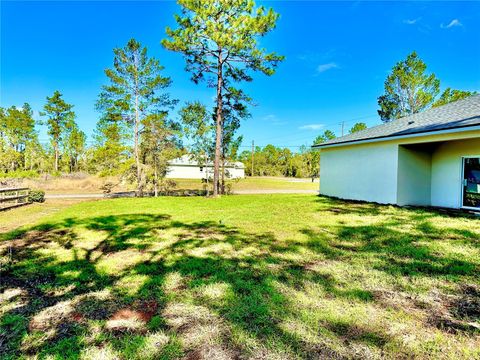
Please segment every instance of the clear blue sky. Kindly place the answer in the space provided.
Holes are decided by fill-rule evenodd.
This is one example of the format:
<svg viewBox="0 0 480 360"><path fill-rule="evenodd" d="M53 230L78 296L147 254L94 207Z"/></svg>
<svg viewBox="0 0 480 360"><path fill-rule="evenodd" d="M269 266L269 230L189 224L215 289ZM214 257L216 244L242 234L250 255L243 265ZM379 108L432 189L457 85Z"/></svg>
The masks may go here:
<svg viewBox="0 0 480 360"><path fill-rule="evenodd" d="M246 147L253 138L258 145L272 144L293 147L311 143L315 136L329 128L340 135L340 121L346 121L346 130L359 119L371 126L379 123L376 99L382 92L384 79L393 65L414 49L441 80L442 89L450 87L466 90L480 90L480 2L375 2L271 1L262 3L273 8L282 15L276 29L261 41L263 46L287 57L273 77L256 74L254 82L244 87L257 104L251 111L252 118L244 122L240 130ZM160 44L166 25L174 26L173 13L180 11L174 1L129 2L125 1L62 1L1 1L1 56L0 106L20 105L28 101L36 111L41 110L47 96L59 89L67 101L74 104L79 126L90 136L99 117L93 107L101 86L107 80L102 70L112 66L113 48L123 46L132 36L148 47L150 55L157 57L166 68L164 73L173 79L171 94L182 102L198 99L211 104L214 92L203 84L194 85L185 70L182 55L164 50ZM47 139L43 128L39 133L42 140Z"/></svg>

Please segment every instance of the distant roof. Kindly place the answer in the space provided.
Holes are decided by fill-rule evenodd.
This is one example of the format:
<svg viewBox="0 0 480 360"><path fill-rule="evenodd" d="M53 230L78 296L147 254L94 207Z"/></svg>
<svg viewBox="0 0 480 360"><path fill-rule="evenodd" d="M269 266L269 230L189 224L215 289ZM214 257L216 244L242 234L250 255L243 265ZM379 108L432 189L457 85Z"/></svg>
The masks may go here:
<svg viewBox="0 0 480 360"><path fill-rule="evenodd" d="M313 147L320 147L328 145L354 143L359 141L366 140L417 134L422 133L480 125L480 95L474 95L467 98L434 108L409 116L398 119L393 121L344 136L330 140Z"/></svg>
<svg viewBox="0 0 480 360"><path fill-rule="evenodd" d="M168 163L169 165L180 166L199 166L199 164L194 158L191 154L186 154L180 157L169 161ZM241 162L234 162L226 161L225 163L225 167L227 167L244 168L244 164ZM206 164L202 164L202 167L206 165L210 167L213 167L213 163L209 162L208 165Z"/></svg>

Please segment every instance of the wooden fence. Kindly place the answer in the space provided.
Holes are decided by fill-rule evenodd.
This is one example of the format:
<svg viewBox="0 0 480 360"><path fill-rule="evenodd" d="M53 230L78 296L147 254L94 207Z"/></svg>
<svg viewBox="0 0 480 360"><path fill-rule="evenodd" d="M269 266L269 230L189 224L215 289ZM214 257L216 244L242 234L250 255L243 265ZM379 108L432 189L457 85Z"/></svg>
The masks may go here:
<svg viewBox="0 0 480 360"><path fill-rule="evenodd" d="M5 188L0 190L0 211L6 210L25 205L29 203L28 198L29 188Z"/></svg>

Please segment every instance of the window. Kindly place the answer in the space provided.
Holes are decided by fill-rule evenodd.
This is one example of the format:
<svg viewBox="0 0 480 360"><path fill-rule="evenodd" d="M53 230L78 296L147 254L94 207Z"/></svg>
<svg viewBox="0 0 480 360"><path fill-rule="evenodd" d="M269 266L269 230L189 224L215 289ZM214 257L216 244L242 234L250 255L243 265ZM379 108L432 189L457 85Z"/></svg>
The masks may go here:
<svg viewBox="0 0 480 360"><path fill-rule="evenodd" d="M466 207L476 208L480 208L480 158L476 157L463 158L463 206Z"/></svg>

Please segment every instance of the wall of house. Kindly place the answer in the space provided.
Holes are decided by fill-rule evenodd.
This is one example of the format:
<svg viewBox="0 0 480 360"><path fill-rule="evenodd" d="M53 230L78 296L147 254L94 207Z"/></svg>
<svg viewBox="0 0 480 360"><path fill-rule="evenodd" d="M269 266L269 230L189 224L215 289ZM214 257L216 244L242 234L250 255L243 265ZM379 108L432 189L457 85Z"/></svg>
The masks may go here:
<svg viewBox="0 0 480 360"><path fill-rule="evenodd" d="M431 169L432 149L428 147L408 146L399 146L398 151L398 172L397 195L397 204L402 206L405 205L430 206L431 202Z"/></svg>
<svg viewBox="0 0 480 360"><path fill-rule="evenodd" d="M480 156L480 138L472 139L457 141L447 141L440 145L432 155L431 199L431 204L434 206L457 208L461 207L462 181L462 157L467 156Z"/></svg>
<svg viewBox="0 0 480 360"><path fill-rule="evenodd" d="M397 200L397 190L398 144L393 142L385 142L381 143L371 143L321 149L320 156L320 194L346 199L372 201L372 202L396 204Z"/></svg>
<svg viewBox="0 0 480 360"><path fill-rule="evenodd" d="M189 179L202 179L207 177L207 170L209 177L213 177L213 167L205 167L201 168L197 166L177 165L170 165L167 170L166 178ZM226 168L227 178L244 178L245 176L243 168Z"/></svg>
<svg viewBox="0 0 480 360"><path fill-rule="evenodd" d="M189 179L199 179L206 178L206 172L207 168L205 167L202 168L202 171L200 170L201 168L197 166L175 165L169 165L167 171L166 178ZM213 169L208 167L208 172L209 176L213 176Z"/></svg>

